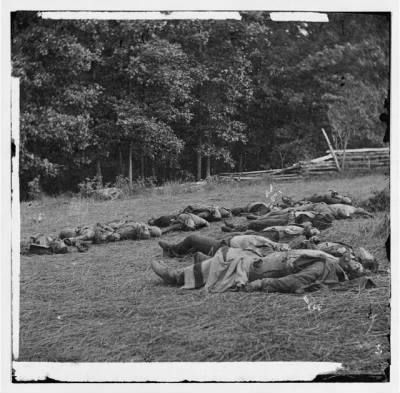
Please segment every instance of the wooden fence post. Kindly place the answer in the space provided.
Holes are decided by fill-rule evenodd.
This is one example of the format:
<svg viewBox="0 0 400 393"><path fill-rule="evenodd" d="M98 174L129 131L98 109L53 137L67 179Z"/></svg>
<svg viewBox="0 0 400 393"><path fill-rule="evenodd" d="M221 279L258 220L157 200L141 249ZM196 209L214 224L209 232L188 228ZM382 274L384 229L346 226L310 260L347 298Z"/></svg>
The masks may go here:
<svg viewBox="0 0 400 393"><path fill-rule="evenodd" d="M336 155L332 147L329 139L324 129L325 128L321 128L323 134L328 144L328 146L333 157L338 171L341 171L341 169L338 162Z"/></svg>

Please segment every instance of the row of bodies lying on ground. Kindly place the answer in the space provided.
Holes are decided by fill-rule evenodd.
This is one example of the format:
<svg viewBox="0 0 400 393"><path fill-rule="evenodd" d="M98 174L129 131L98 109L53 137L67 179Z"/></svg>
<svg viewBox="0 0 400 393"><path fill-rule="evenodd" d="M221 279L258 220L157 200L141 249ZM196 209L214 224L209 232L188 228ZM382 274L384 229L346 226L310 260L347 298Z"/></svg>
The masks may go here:
<svg viewBox="0 0 400 393"><path fill-rule="evenodd" d="M166 284L179 286L183 289L198 289L204 287L206 292L244 291L249 292L256 291L294 293L301 293L327 288L338 290L362 290L376 287L375 282L367 274L378 272L378 263L375 257L363 248L357 248L341 242L322 241L319 237L320 231L329 227L334 218L349 218L353 215L368 217L373 216L363 209L351 206L351 200L332 191L331 194L321 196L315 195L310 198L313 202L303 200L297 202L284 198L282 209L268 209L261 203L250 204L242 209L236 209L235 214L245 213L251 223L236 225L228 222L220 229L231 234L217 239L196 234L190 235L177 244L171 244L162 240L158 243L164 251L164 255L176 257L195 252L193 265L178 269L170 267L161 261L151 260L151 268ZM251 214L252 209L259 214ZM343 203L337 203L339 198Z"/></svg>
<svg viewBox="0 0 400 393"><path fill-rule="evenodd" d="M195 253L195 264L183 269L172 269L156 261L151 262L152 270L167 283L181 286L188 289L205 287L208 292L223 292L227 290L234 290L301 293L305 291L316 290L326 286L339 286L358 280L358 289L371 288L377 285L364 275L371 271L377 272L378 264L375 258L363 248L356 249L344 243L321 242L318 236L321 230L330 227L334 218L349 218L355 216L372 217L365 209L352 207L350 198L339 195L334 190L325 195L314 195L306 200L296 201L283 197L281 203L274 206L259 202L251 203L242 208L230 209L198 205L189 206L175 216L165 216L149 220L150 224L157 222L160 226L168 224L163 231L178 230L194 230L200 227L209 225L207 221L219 221L224 217L245 214L249 220L248 224L236 226L226 221L221 230L232 233L215 242L215 238L211 240L211 250L204 250L204 245L210 244L210 238L197 239L197 250L196 239L190 236L183 240L182 244L189 243L189 251L206 251L208 254ZM103 225L97 224L78 234L77 229L64 229L60 234L60 239L46 245L36 241L41 237L31 239L29 252L68 252L68 246L75 245L79 251L87 251L82 245L88 241L101 242L138 238L147 239L153 236L160 236L162 232L159 227L123 220ZM160 246L169 252L173 249L165 242L160 241ZM259 246L267 250L266 257L259 252ZM288 239L294 240L289 244L278 243ZM57 249L60 243L65 245Z"/></svg>
<svg viewBox="0 0 400 393"><path fill-rule="evenodd" d="M226 222L223 231L231 232L230 236L218 239L210 238L199 235L190 235L178 244L170 244L164 241L158 242L168 256L177 256L190 252L195 252L193 265L182 269L173 269L161 262L151 261L152 270L167 284L180 286L184 289L194 289L204 287L206 292L251 291L302 293L328 287L338 290L348 290L353 288L358 291L376 287L375 283L366 275L370 272L378 272L378 262L369 252L362 248L356 249L344 243L321 241L318 236L319 230L312 225L322 229L330 226L333 218L348 218L353 215L368 217L373 216L363 209L352 207L350 199L332 191L330 195L314 196L307 201L295 202L287 198L282 198L284 206L277 206L283 210L267 209L259 203L251 204L243 209L237 209L236 214L247 213L247 218L256 220L249 224L236 226ZM288 225L271 227L280 223L283 217ZM327 216L317 219L320 212L324 212ZM281 242L292 239L288 244ZM301 222L303 225L290 225ZM257 214L251 214L253 208Z"/></svg>
<svg viewBox="0 0 400 393"><path fill-rule="evenodd" d="M160 245L165 252L182 254L195 251L193 265L182 268L171 268L164 263L153 260L151 266L153 270L166 284L179 286L183 289L198 289L204 287L206 292L249 291L300 293L318 290L324 288L343 290L355 289L359 291L376 287L375 282L367 274L378 272L378 264L374 257L363 248L355 249L351 246L342 243L322 242L314 236L305 240L300 231L292 244L278 243L271 240L264 233L243 235L239 234L227 239L218 240L195 234L190 235L178 244L172 245L160 240Z"/></svg>
<svg viewBox="0 0 400 393"><path fill-rule="evenodd" d="M82 252L88 250L88 242L99 243L131 239L132 240L146 240L175 230L191 231L207 226L212 222L244 214L250 219L255 219L242 230L274 226L278 225L299 224L310 222L317 228L323 229L331 225L332 220L336 218L348 218L354 215L372 216L363 209L351 206L352 201L347 197L342 196L331 190L327 195L314 195L302 201L295 201L287 197L282 197L281 202L274 205L261 202L253 202L242 208L235 208L231 209L204 205L190 205L178 213L150 219L147 224L126 219L115 220L106 224L95 223L97 224L62 229L58 236L53 237L38 233L30 237L29 241L21 243L21 253L39 254L66 253L75 249ZM231 227L227 225L221 228L227 232L231 231Z"/></svg>

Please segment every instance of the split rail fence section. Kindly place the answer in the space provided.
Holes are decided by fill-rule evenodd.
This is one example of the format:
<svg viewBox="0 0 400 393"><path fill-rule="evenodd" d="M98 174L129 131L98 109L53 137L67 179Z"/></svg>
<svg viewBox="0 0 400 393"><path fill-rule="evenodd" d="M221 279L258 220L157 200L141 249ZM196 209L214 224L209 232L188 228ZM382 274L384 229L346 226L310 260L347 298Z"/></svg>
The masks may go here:
<svg viewBox="0 0 400 393"><path fill-rule="evenodd" d="M338 172L334 158L330 150L327 150L327 155L313 159L309 161L301 161L289 167L281 169L274 169L246 172L226 173L222 173L218 176L223 179L242 180L253 180L262 179L265 175L277 180L295 180L310 176L315 176ZM344 152L343 150L332 150L336 156L341 170L360 170L387 169L390 165L390 155L389 148L373 148L349 149ZM343 165L343 156L344 158L344 168Z"/></svg>

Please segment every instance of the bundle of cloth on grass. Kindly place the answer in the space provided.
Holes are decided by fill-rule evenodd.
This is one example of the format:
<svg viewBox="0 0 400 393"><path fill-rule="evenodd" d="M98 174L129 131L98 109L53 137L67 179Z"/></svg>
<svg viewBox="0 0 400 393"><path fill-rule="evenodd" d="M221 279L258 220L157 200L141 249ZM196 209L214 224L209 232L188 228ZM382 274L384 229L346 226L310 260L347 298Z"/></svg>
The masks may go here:
<svg viewBox="0 0 400 393"><path fill-rule="evenodd" d="M162 262L152 261L151 266L154 272L167 284L180 286L184 289L194 289L204 287L207 292L221 292L242 290L251 292L255 291L297 293L316 290L326 286L336 286L350 280L360 278L368 272L360 263L354 261L347 255L338 258L319 250L299 250L277 251L264 256L255 249L243 249L224 246L217 251L213 257L195 255L193 265L182 269L172 269ZM370 279L363 282L362 286L376 286Z"/></svg>

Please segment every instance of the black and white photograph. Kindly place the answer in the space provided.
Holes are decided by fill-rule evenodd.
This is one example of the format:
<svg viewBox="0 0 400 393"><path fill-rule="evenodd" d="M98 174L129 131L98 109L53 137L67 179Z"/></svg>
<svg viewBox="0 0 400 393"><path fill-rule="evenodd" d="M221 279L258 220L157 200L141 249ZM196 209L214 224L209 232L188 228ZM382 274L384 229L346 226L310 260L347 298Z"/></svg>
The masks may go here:
<svg viewBox="0 0 400 393"><path fill-rule="evenodd" d="M89 382L126 382L125 387L146 391L212 389L200 383L219 383L216 389L244 390L249 382L249 389L280 389L287 383L304 382L295 390L319 391L333 385L345 392L362 382L365 391L392 392L398 380L398 298L398 268L390 240L394 230L391 196L396 168L390 165L397 123L393 118L398 102L397 36L398 11L390 0L369 8L310 8L261 5L257 9L242 3L209 8L189 3L184 8L142 7L68 7L24 7L12 6L2 13L8 24L8 68L2 72L9 120L4 126L9 185L9 257L3 261L9 274L5 311L10 319L9 344L10 369L3 379L14 388L37 388L41 382L54 389L66 382L85 383L81 391L89 391Z"/></svg>

